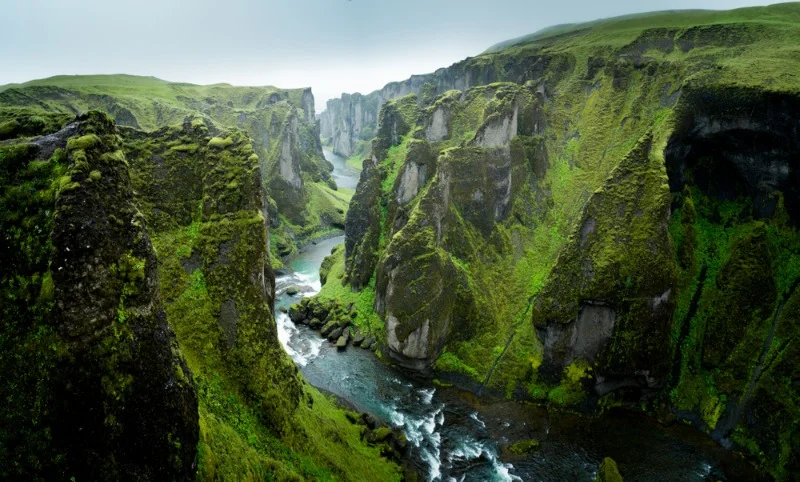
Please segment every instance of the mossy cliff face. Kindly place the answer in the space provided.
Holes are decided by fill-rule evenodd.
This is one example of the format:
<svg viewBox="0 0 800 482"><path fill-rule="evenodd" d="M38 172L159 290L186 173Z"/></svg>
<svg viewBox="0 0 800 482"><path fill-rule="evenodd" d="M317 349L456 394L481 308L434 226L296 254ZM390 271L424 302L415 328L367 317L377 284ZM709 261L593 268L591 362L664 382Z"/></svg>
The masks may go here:
<svg viewBox="0 0 800 482"><path fill-rule="evenodd" d="M11 263L2 273L3 319L2 343L3 391L8 397L0 440L4 452L3 475L11 478L42 477L50 479L184 480L193 478L198 437L197 400L192 380L167 321L159 293L156 257L135 198L124 154L112 120L93 111L52 136L0 146L2 165L3 241L4 259Z"/></svg>
<svg viewBox="0 0 800 482"><path fill-rule="evenodd" d="M789 119L800 106L798 95L754 91L750 89L723 89L710 96L707 92L691 92L665 152L672 190L677 193L670 228L679 268L677 307L673 316L672 338L676 352L669 400L681 414L693 413L693 422L726 443L733 442L771 462L771 472L781 479L798 469L797 398L796 374L797 348L793 342L799 319L794 309L800 277L797 227L798 131Z"/></svg>
<svg viewBox="0 0 800 482"><path fill-rule="evenodd" d="M5 90L0 95L0 139L50 127L42 123L53 116L71 116L90 109L106 111L119 125L150 131L169 125L180 124L188 114L203 118L211 128L238 128L248 133L253 142L253 147L261 162L262 181L267 188L269 217L274 230L276 260L295 251L298 243L343 225L345 202L337 197L335 184L330 175L332 167L323 157L317 124L314 118L314 98L310 89L279 89L272 87L235 87L223 84L208 86L169 83L150 77L113 75L56 77L34 81Z"/></svg>
<svg viewBox="0 0 800 482"><path fill-rule="evenodd" d="M258 158L248 136L238 131L211 132L202 121L188 119L179 127L168 127L152 133L124 130L136 189L142 198L146 217L156 233L154 237L161 261L162 292L170 322L173 326L194 372L207 374L218 372L231 376L262 409L266 423L279 432L289 429L284 426L299 400L301 390L294 366L283 353L278 341L271 308L274 296L274 276L268 262L266 234L266 205Z"/></svg>
<svg viewBox="0 0 800 482"><path fill-rule="evenodd" d="M666 377L670 366L668 341L674 300L676 269L672 246L667 232L671 198L662 160L651 155L652 137L648 132L619 163L588 200L577 225L533 305L533 321L543 348L543 363L539 372L552 372L560 379L562 370L576 360L582 359L591 362L597 375L597 392L614 391L628 382L652 389ZM636 376L636 381L625 378Z"/></svg>
<svg viewBox="0 0 800 482"><path fill-rule="evenodd" d="M151 133L124 129L125 148L130 160L134 185L141 198L145 218L154 228L154 242L159 258L160 289L169 321L195 377L199 400L200 443L197 447L199 480L252 478L303 479L332 478L348 480L397 478L394 464L380 458L378 449L367 446L360 438L360 428L346 421L344 412L333 407L331 402L307 385L280 344L273 315L274 277L269 261L265 191L262 184L261 165L249 135L237 130L218 130L198 118L188 118L180 125L167 127Z"/></svg>
<svg viewBox="0 0 800 482"><path fill-rule="evenodd" d="M152 132L116 127L107 115L92 111L64 127L62 114L42 114L41 122L23 118L20 124L32 127L24 135L48 134L0 143L0 199L2 214L4 268L0 365L7 374L0 385L9 407L4 413L0 441L4 454L0 474L8 478L116 480L254 479L398 480L400 469L363 440L362 428L348 420L345 413L304 381L280 345L273 316L274 276L270 265L267 230L268 206L261 160L250 137L239 129L220 129L198 115Z"/></svg>
<svg viewBox="0 0 800 482"><path fill-rule="evenodd" d="M747 452L779 479L797 470L798 421L794 334L798 318L793 314L800 271L798 243L798 130L793 122L800 100L796 61L785 58L782 50L798 33L796 4L727 12L655 15L656 23L632 19L611 21L466 60L464 64L516 82L485 85L421 100L413 95L386 103L346 224L344 276L332 278L346 288L374 297L373 309L384 320L386 353L399 364L416 369L435 368L438 377L452 379L477 390L536 400L554 406L589 409L627 403L687 420L727 445Z"/></svg>
<svg viewBox="0 0 800 482"><path fill-rule="evenodd" d="M540 100L533 85L494 84L461 93L453 90L426 109L420 110L413 95L387 103L382 112L382 124L373 146L374 159L382 162L365 161L361 184L348 212L346 250L348 279L353 288L365 287L375 273L375 309L386 321L388 354L403 365L418 368L429 367L441 352L454 321L459 320L457 330L465 334L476 329L481 300L473 295L475 277L469 263L482 251L491 251L495 258L514 258L512 241L496 234L496 226L509 226L519 217L527 217L528 213L515 211L534 201L532 183L538 143L535 123L519 121L522 114L534 119ZM370 223L361 237L350 237L351 231L359 232L362 220ZM523 138L511 142L520 130Z"/></svg>

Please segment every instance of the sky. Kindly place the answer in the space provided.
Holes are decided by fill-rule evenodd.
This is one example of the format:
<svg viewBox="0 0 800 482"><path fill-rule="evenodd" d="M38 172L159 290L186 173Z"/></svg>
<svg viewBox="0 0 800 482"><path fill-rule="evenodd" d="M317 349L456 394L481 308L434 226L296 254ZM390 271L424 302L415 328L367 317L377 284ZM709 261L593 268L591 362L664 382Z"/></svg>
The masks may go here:
<svg viewBox="0 0 800 482"><path fill-rule="evenodd" d="M531 33L544 27L646 11L673 9L725 9L773 3L750 0L544 0L135 0L0 0L3 23L0 33L0 85L64 74L87 74L120 73L155 76L170 81L204 84L225 82L235 85L272 85L285 88L312 87L318 112L323 110L327 100L344 92L370 92L390 82L433 71L482 52L497 42Z"/></svg>

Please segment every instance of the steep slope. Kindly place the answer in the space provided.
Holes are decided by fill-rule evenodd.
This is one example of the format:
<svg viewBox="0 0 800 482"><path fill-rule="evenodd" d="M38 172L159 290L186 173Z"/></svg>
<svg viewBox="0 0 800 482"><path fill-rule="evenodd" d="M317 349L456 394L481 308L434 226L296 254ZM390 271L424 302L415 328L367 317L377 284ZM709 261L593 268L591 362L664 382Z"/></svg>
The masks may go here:
<svg viewBox="0 0 800 482"><path fill-rule="evenodd" d="M124 155L112 122L102 114L89 113L52 136L0 146L2 222L2 321L0 364L3 368L2 391L5 400L0 435L3 457L0 472L6 478L26 478L34 475L48 479L185 480L193 478L198 429L197 402L194 384L167 322L159 293L156 257L136 203Z"/></svg>
<svg viewBox="0 0 800 482"><path fill-rule="evenodd" d="M253 140L254 148L262 163L263 182L269 187L271 220L275 242L274 256L293 253L297 244L342 224L345 206L332 191L336 186L330 175L332 167L323 157L314 113L314 99L310 89L283 90L272 87L236 87L225 84L205 86L167 82L156 78L121 75L99 75L95 76L60 76L28 82L0 92L0 139L25 135L33 124L41 122L43 113L63 113L65 119L90 109L97 109L107 112L121 125L150 131L163 126L181 123L187 115L199 116L218 126L237 127L247 132Z"/></svg>
<svg viewBox="0 0 800 482"><path fill-rule="evenodd" d="M9 407L2 414L0 474L13 479L149 480L310 479L337 480L398 480L398 466L382 458L380 450L362 441L362 427L304 380L279 343L273 316L274 284L267 239L267 205L260 160L248 135L240 130L218 130L199 117L187 117L182 124L149 132L117 127L107 115L92 111L51 135L5 141L0 146L0 197L3 233L2 311L0 364L5 372L0 388ZM42 114L41 130L60 121L60 114Z"/></svg>
<svg viewBox="0 0 800 482"><path fill-rule="evenodd" d="M320 294L371 311L356 318L370 329L380 319L386 355L403 366L423 370L433 367L440 377L475 389L567 407L589 409L644 401L650 413L682 417L726 444L747 451L778 479L798 469L798 388L794 371L797 285L800 278L797 125L800 85L797 38L800 33L800 9L795 3L726 12L684 12L613 21L470 59L426 78L438 89L509 80L445 93L432 100L413 95L389 101L382 107L376 136L347 216L345 248L328 261L328 281ZM398 85L411 92L425 83L415 78Z"/></svg>
<svg viewBox="0 0 800 482"><path fill-rule="evenodd" d="M196 380L200 413L199 479L243 479L249 474L280 479L325 477L347 480L383 479L396 477L390 464L380 459L379 450L367 448L360 440L360 429L346 420L344 414L305 382L279 342L273 313L274 279L267 249L267 209L259 159L247 134L237 130L218 131L198 117L185 119L182 125L166 127L150 133L123 128L124 148L130 160L133 184L140 197L144 217L151 229L159 260L160 288L167 316Z"/></svg>

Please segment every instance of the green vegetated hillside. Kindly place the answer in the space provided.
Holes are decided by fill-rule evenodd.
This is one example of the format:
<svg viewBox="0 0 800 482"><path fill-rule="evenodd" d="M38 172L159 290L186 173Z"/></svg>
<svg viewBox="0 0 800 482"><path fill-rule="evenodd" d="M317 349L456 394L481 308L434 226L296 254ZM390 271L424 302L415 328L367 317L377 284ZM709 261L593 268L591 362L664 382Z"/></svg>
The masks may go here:
<svg viewBox="0 0 800 482"><path fill-rule="evenodd" d="M461 83L468 87L434 97L411 95L388 101L381 110L376 136L347 215L345 249L336 251L323 265L328 280L319 296L357 305L362 328L382 336L387 357L411 369L435 368L438 378L483 391L574 409L594 410L623 404L641 408L665 420L680 418L754 458L770 474L782 480L800 469L800 421L798 375L800 308L800 134L796 122L800 101L800 4L784 4L722 12L677 12L605 21L473 58L426 77L436 88Z"/></svg>
<svg viewBox="0 0 800 482"><path fill-rule="evenodd" d="M0 141L0 218L2 237L0 364L4 374L0 387L6 407L0 414L0 476L7 479L84 480L399 480L398 466L381 457L381 447L363 443L365 427L306 382L279 343L274 317L274 279L267 243L268 206L260 158L248 133L235 128L217 128L198 115L151 132L116 126L106 114L91 110L52 134ZM59 114L40 113L39 127L46 132L63 117Z"/></svg>
<svg viewBox="0 0 800 482"><path fill-rule="evenodd" d="M203 117L212 127L236 127L248 133L261 162L263 181L268 189L272 243L275 262L295 252L298 244L342 226L347 202L336 192L336 186L330 175L332 167L323 157L314 112L314 99L310 89L280 89L273 87L236 87L226 84L202 86L164 81L156 78L125 75L99 75L95 76L58 76L12 86L0 92L0 139L29 135L38 129L51 132L63 121L91 109L106 111L120 125L150 131L169 125L180 124L187 115ZM45 119L55 119L48 125L42 125ZM63 115L42 117L42 113Z"/></svg>

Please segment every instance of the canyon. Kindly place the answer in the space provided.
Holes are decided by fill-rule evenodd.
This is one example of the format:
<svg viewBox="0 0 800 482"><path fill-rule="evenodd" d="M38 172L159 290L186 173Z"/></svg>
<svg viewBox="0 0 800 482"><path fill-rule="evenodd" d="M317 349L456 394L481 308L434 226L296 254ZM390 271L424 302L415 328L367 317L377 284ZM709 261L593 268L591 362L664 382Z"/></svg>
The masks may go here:
<svg viewBox="0 0 800 482"><path fill-rule="evenodd" d="M794 480L800 472L798 333L800 327L800 55L800 8L795 3L724 11L659 12L554 28L502 44L431 74L416 75L368 94L344 94L317 116L312 90L184 84L128 75L55 77L0 88L0 228L2 239L0 389L7 406L0 414L0 475L8 479L237 480L446 480L594 479L618 472L631 480L658 480L658 473L691 480ZM630 452L634 443L667 456L644 463ZM336 329L340 351L307 326ZM368 338L373 352L348 345Z"/></svg>

